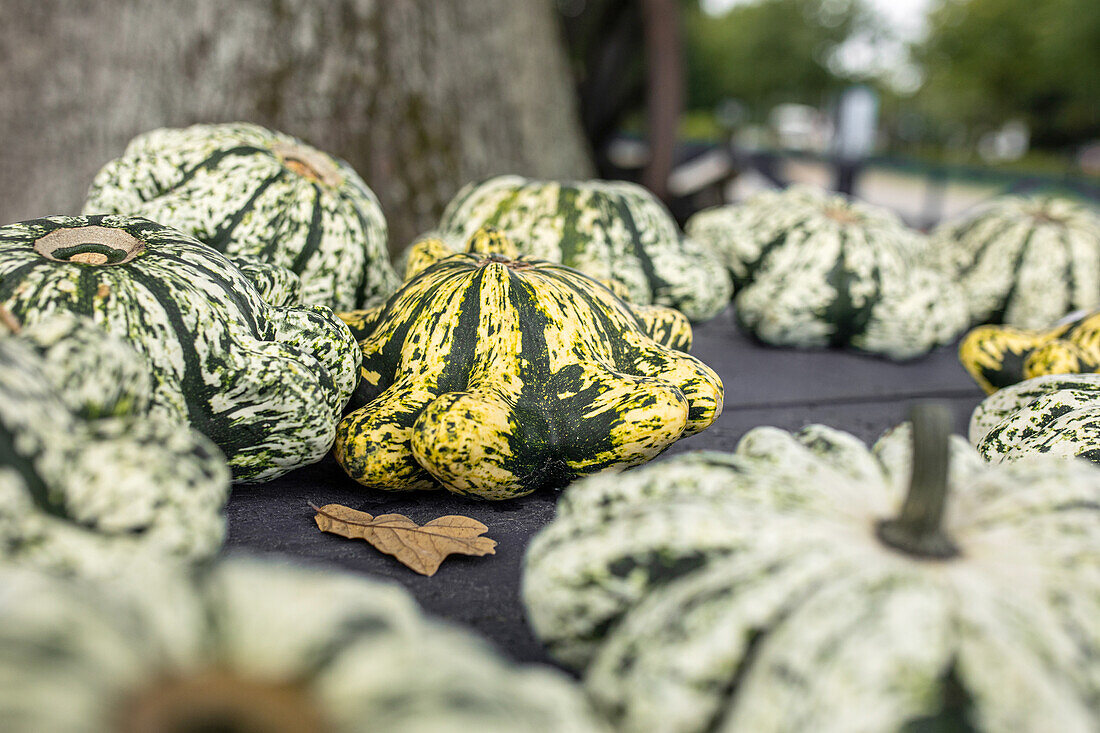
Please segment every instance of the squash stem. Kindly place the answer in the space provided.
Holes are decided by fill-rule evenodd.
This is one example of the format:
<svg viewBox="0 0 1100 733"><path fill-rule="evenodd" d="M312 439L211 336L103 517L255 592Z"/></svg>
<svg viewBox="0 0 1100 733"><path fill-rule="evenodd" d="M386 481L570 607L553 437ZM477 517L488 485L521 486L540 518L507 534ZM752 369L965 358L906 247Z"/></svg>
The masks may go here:
<svg viewBox="0 0 1100 733"><path fill-rule="evenodd" d="M116 729L120 733L146 733L150 731L264 731L268 733L313 733L330 730L320 708L300 684L251 679L220 669L198 670L190 675L155 681L119 707Z"/></svg>
<svg viewBox="0 0 1100 733"><path fill-rule="evenodd" d="M145 243L121 228L89 225L55 229L34 241L34 251L47 259L59 262L94 266L115 265L127 262L142 254L145 249Z"/></svg>
<svg viewBox="0 0 1100 733"><path fill-rule="evenodd" d="M344 182L344 177L337 165L325 154L306 145L279 140L272 145L272 151L287 169L311 182L325 185L334 188L339 187Z"/></svg>
<svg viewBox="0 0 1100 733"><path fill-rule="evenodd" d="M898 517L880 522L877 529L878 538L889 546L911 555L931 559L945 559L959 555L959 550L942 526L948 491L949 440L951 433L952 416L949 409L943 403L917 403L911 410L910 417L912 428L912 470L909 489Z"/></svg>

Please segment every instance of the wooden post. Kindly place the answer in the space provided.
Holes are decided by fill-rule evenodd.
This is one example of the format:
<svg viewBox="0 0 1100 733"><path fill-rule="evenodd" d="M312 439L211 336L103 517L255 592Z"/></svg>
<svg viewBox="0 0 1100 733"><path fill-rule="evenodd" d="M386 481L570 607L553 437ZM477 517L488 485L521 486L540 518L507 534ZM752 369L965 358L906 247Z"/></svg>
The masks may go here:
<svg viewBox="0 0 1100 733"><path fill-rule="evenodd" d="M643 174L642 183L667 204L669 198L668 181L672 166L684 96L684 72L679 10L676 0L642 0L642 7L647 67L647 122L650 151L650 160Z"/></svg>

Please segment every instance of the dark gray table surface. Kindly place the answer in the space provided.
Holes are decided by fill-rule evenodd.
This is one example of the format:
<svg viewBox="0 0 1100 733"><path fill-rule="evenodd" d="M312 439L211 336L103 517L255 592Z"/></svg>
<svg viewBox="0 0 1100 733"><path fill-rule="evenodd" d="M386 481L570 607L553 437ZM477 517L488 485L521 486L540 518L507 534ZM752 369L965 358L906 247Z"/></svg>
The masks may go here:
<svg viewBox="0 0 1100 733"><path fill-rule="evenodd" d="M331 457L263 485L236 489L229 502L227 551L297 558L315 565L338 567L400 583L415 596L427 612L480 632L508 656L520 661L549 661L526 624L519 595L521 560L531 536L552 519L557 493L547 492L507 502L492 503L467 500L443 492L393 493L365 489L348 478ZM772 425L792 430L815 421L846 430L869 442L904 418L910 401L935 397L954 407L957 431L965 434L968 417L983 395L958 363L954 346L944 347L920 359L902 364L842 351L803 351L758 345L736 331L728 312L696 328L693 354L716 370L725 384L725 411L708 430L677 443L662 458L694 449L732 450L743 434L757 425ZM374 514L403 513L420 523L445 514L464 514L478 519L489 527L488 535L499 542L495 555L481 558L450 556L433 578L419 576L362 542L319 532L313 522L309 504L339 503Z"/></svg>

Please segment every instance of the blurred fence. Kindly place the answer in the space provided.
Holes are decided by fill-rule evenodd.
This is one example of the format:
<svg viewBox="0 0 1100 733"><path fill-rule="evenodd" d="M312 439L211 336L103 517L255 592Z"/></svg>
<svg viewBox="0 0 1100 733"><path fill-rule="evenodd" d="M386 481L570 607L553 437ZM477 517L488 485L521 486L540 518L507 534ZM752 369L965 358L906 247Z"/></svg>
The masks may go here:
<svg viewBox="0 0 1100 733"><path fill-rule="evenodd" d="M1006 170L974 165L939 163L896 155L875 155L861 161L855 172L852 191L857 197L894 210L913 227L926 230L995 195L1053 193L1073 196L1100 206L1100 180L1068 170L1063 174ZM797 150L769 149L746 150L713 143L689 141L678 143L669 185L669 207L681 222L701 208L740 200L758 190L799 183L835 188L837 183L837 161L832 156ZM627 136L614 140L609 158L616 163L618 177L637 181L648 157L644 140Z"/></svg>

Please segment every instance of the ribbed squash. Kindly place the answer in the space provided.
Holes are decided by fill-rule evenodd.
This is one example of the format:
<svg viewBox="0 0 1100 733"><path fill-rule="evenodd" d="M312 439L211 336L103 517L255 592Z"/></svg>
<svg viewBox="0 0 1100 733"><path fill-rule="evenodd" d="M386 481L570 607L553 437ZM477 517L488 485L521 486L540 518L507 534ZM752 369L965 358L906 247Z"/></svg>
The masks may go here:
<svg viewBox="0 0 1100 733"><path fill-rule="evenodd" d="M138 215L181 230L228 255L250 255L289 269L301 275L303 302L345 310L361 307L372 300L389 295L398 284L388 258L386 223L375 195L349 165L290 136L251 124L234 123L153 130L132 140L121 157L108 163L96 176L85 204L84 213Z"/></svg>
<svg viewBox="0 0 1100 733"><path fill-rule="evenodd" d="M800 188L784 193L768 193L737 206L720 207L697 213L687 224L688 235L723 253L737 286L736 317L741 329L768 344L809 348L847 347L900 360L917 357L937 346L951 341L969 324L966 309L960 290L943 276L919 263L924 244L890 212L839 197Z"/></svg>
<svg viewBox="0 0 1100 733"><path fill-rule="evenodd" d="M30 325L55 312L84 314L142 354L153 383L153 404L158 413L187 421L223 449L238 481L264 481L321 458L331 445L337 420L357 381L358 349L349 331L326 307L274 306L264 301L245 273L224 256L179 232L138 217L50 217L0 227L0 305ZM251 272L273 275L264 287L271 297L289 298L291 279L275 278L269 265L256 265Z"/></svg>
<svg viewBox="0 0 1100 733"><path fill-rule="evenodd" d="M0 335L0 563L15 563L60 573L90 576L121 574L140 558L206 559L219 549L226 526L221 511L228 494L230 473L220 453L207 439L180 423L147 413L152 391L149 375L140 358L121 341L99 330L88 320L60 314L20 331L18 335Z"/></svg>
<svg viewBox="0 0 1100 733"><path fill-rule="evenodd" d="M1009 196L998 198L960 219L940 226L932 238L932 253L940 268L955 275L962 286L973 323L1003 323L1023 329L1045 328L1070 311L1100 307L1100 218L1086 206L1067 199L1051 197L1028 198Z"/></svg>
<svg viewBox="0 0 1100 733"><path fill-rule="evenodd" d="M1100 470L1086 463L1039 458L998 466L986 466L960 437L947 444L950 417L915 413L913 454L907 429L887 434L870 452L854 436L817 425L792 434L768 427L748 432L734 454L690 453L619 476L594 477L572 485L559 504L557 517L529 546L523 591L534 629L560 659L586 670L587 691L621 731L907 731L930 730L1017 731L1095 731L1100 677Z"/></svg>
<svg viewBox="0 0 1100 733"><path fill-rule="evenodd" d="M690 322L682 312L674 308L656 305L644 305L630 304L630 308L641 322L645 331L659 343L683 351L690 350L693 336ZM429 234L418 239L406 250L404 277L407 281L437 262L458 252L436 235ZM467 241L462 251L471 253L496 254L508 259L521 257L520 251L506 235L493 227L484 227ZM359 339L364 338L372 326L372 319L382 310L380 305L372 309L340 315ZM612 280L600 280L618 298L630 303L630 296L620 281Z"/></svg>
<svg viewBox="0 0 1100 733"><path fill-rule="evenodd" d="M1064 457L1079 456L1100 464L1100 374L1055 374L1032 378L1004 388L987 397L975 410L970 421L969 438L984 458L994 462L1013 460L1039 453L1048 453Z"/></svg>
<svg viewBox="0 0 1100 733"><path fill-rule="evenodd" d="M506 663L472 635L424 619L410 596L399 588L350 575L231 559L191 579L161 570L98 586L62 582L46 576L0 567L0 718L6 733L38 733L230 731L246 733L514 733L594 733L605 729L592 716L578 689L563 675L548 669L525 669Z"/></svg>
<svg viewBox="0 0 1100 733"><path fill-rule="evenodd" d="M1100 311L1093 311L1049 328L1032 330L1017 329L1009 326L985 325L972 330L960 343L959 357L962 364L980 386L990 394L1001 388L1034 377L1052 374L1068 374L1100 371Z"/></svg>
<svg viewBox="0 0 1100 733"><path fill-rule="evenodd" d="M729 270L737 292L753 282L757 270L766 264L772 249L785 246L786 241L772 241L799 219L805 219L805 209L831 212L832 222L802 222L808 236L812 223L834 228L842 223L858 223L869 239L882 240L910 262L918 262L927 249L927 239L911 229L891 210L839 196L817 187L797 184L780 191L763 191L754 195L741 204L712 207L696 213L688 220L685 229L689 236L705 244L718 254Z"/></svg>
<svg viewBox="0 0 1100 733"><path fill-rule="evenodd" d="M543 487L559 487L579 476L647 461L681 438L706 428L722 411L723 388L715 373L695 358L655 342L631 308L601 284L568 267L536 260L475 252L441 259L406 283L387 303L363 342L362 380L351 411L339 426L333 453L350 476L366 486L389 490L444 489L493 500L522 496Z"/></svg>
<svg viewBox="0 0 1100 733"><path fill-rule="evenodd" d="M692 321L709 320L727 306L731 293L729 278L712 252L682 235L668 211L648 191L634 184L618 181L542 181L513 176L501 176L465 186L446 207L437 232L445 240L467 241L477 230L487 225L504 231L523 255L568 265L596 279L621 283L633 303L666 305L681 311Z"/></svg>

